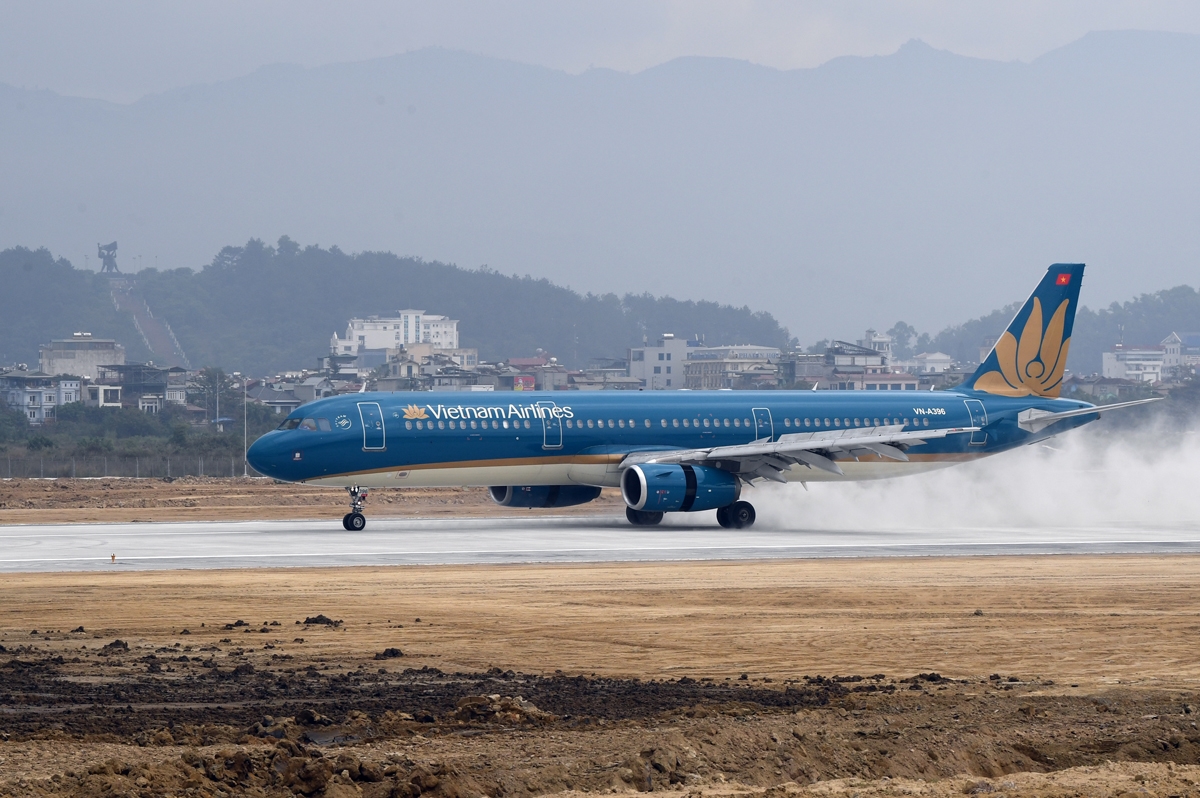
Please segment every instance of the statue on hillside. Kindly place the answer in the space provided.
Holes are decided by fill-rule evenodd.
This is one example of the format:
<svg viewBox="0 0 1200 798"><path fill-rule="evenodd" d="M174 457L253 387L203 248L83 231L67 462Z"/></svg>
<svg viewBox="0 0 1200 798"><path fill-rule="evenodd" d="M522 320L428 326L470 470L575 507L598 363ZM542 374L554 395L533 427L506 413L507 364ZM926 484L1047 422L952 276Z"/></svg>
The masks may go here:
<svg viewBox="0 0 1200 798"><path fill-rule="evenodd" d="M121 273L117 265L115 255L117 248L117 243L115 241L107 245L98 245L98 256L102 262L101 273Z"/></svg>

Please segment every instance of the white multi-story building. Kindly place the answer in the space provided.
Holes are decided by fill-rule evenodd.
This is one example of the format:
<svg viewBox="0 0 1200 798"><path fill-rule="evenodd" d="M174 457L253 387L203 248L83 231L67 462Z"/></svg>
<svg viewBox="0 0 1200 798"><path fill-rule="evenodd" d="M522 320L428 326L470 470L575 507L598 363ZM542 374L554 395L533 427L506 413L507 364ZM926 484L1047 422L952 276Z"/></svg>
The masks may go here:
<svg viewBox="0 0 1200 798"><path fill-rule="evenodd" d="M74 397L69 401L77 401L79 397L79 381L75 380L68 381L68 387L64 390L51 375L19 369L0 373L0 400L9 407L23 413L31 424L40 424L55 418L55 408L63 403L62 398L66 396Z"/></svg>
<svg viewBox="0 0 1200 798"><path fill-rule="evenodd" d="M660 336L657 345L628 349L628 376L640 380L644 387L651 390L680 389L685 388L685 367L689 350L689 341L684 338L677 338L674 334L665 333Z"/></svg>
<svg viewBox="0 0 1200 798"><path fill-rule="evenodd" d="M1102 376L1111 379L1121 379L1152 383L1161 381L1166 354L1163 346L1143 347L1116 344L1111 351L1102 354Z"/></svg>
<svg viewBox="0 0 1200 798"><path fill-rule="evenodd" d="M422 310L408 309L399 311L397 316L387 318L372 316L365 319L350 319L345 336L339 338L336 333L330 338L331 353L342 355L357 355L363 350L384 350L412 344L425 343L441 349L459 349L458 321L443 315L429 314Z"/></svg>

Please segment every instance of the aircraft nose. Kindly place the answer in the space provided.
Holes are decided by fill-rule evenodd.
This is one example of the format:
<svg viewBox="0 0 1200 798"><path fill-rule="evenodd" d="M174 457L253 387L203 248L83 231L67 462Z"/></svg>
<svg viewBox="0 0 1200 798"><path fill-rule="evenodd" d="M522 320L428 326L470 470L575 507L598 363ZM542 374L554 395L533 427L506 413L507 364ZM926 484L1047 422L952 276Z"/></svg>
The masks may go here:
<svg viewBox="0 0 1200 798"><path fill-rule="evenodd" d="M279 455L280 449L274 440L278 436L274 433L268 433L252 444L247 453L247 459L251 467L264 476L275 478L280 478L282 462Z"/></svg>

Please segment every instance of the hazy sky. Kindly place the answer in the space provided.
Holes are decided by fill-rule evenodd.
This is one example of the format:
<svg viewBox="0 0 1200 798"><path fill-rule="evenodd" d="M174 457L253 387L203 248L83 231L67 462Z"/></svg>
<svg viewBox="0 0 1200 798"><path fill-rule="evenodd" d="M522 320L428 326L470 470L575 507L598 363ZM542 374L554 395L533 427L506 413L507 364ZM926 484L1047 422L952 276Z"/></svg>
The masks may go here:
<svg viewBox="0 0 1200 798"><path fill-rule="evenodd" d="M123 0L101 2L0 0L0 83L124 102L164 89L237 77L265 64L285 62L308 66L386 56L428 46L442 46L578 72L594 66L634 72L685 54L740 58L779 68L812 67L837 56L887 54L912 37L956 53L994 59L1027 61L1096 29L1145 29L1200 33L1200 3L1177 0L1065 0L1061 2L940 0L764 2L749 0L604 0L596 3L561 0L515 0L503 3L480 0L317 2L310 0L210 0L199 3Z"/></svg>

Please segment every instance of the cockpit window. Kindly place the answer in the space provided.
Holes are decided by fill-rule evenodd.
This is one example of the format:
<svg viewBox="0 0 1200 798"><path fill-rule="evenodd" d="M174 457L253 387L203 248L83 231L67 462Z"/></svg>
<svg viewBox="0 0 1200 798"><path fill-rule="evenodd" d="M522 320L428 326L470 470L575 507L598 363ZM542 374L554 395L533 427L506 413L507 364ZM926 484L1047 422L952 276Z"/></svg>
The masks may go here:
<svg viewBox="0 0 1200 798"><path fill-rule="evenodd" d="M331 426L329 420L325 418L318 418L317 421L320 431L327 432L331 431Z"/></svg>
<svg viewBox="0 0 1200 798"><path fill-rule="evenodd" d="M302 430L315 431L317 430L317 425L315 419L311 418L304 418L300 424L299 428Z"/></svg>
<svg viewBox="0 0 1200 798"><path fill-rule="evenodd" d="M299 427L301 423L301 418L288 418L282 422L278 428L280 430L293 430Z"/></svg>

